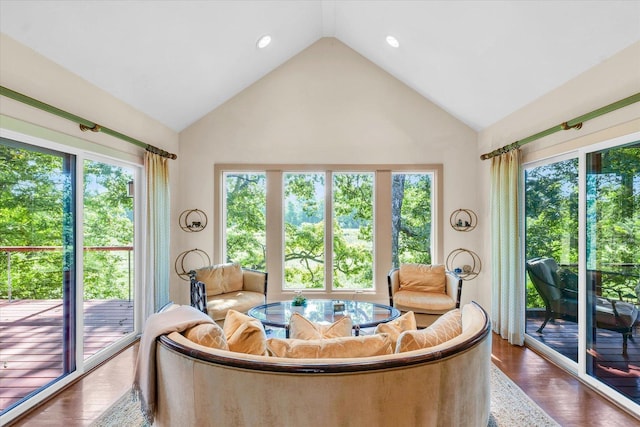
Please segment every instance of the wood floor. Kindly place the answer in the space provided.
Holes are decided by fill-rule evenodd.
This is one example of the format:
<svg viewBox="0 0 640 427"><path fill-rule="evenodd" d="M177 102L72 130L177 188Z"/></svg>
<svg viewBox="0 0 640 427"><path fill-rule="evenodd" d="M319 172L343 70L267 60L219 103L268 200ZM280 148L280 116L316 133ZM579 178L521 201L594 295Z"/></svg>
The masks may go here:
<svg viewBox="0 0 640 427"><path fill-rule="evenodd" d="M640 420L628 414L531 350L526 348L512 346L494 334L492 357L493 362L524 390L528 395L562 426L568 427L611 426L640 426ZM86 426L120 397L130 389L138 344L134 344L71 386L55 397L15 422L10 426Z"/></svg>

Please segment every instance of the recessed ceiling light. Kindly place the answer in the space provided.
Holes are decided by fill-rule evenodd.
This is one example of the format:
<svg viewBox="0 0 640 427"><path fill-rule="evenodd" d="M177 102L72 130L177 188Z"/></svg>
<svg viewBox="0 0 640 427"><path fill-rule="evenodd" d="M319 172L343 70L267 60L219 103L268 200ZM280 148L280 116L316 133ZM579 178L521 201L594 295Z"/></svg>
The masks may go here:
<svg viewBox="0 0 640 427"><path fill-rule="evenodd" d="M269 35L265 35L261 37L260 37L257 42L257 47L260 49L262 49L268 46L271 42L271 36Z"/></svg>
<svg viewBox="0 0 640 427"><path fill-rule="evenodd" d="M386 41L391 47L395 48L398 48L399 46L399 42L394 36L389 35L386 37Z"/></svg>

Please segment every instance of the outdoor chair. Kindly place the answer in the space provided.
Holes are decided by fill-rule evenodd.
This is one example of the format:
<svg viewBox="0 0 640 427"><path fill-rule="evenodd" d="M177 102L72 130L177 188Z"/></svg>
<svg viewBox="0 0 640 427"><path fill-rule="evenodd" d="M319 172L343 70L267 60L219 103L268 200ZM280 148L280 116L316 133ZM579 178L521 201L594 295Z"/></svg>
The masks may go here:
<svg viewBox="0 0 640 427"><path fill-rule="evenodd" d="M399 268L392 269L388 274L388 281L390 305L398 309L403 313L414 311L417 327L427 327L441 315L460 306L460 300L462 288L462 279L452 272L446 271L444 265L408 264L401 264Z"/></svg>
<svg viewBox="0 0 640 427"><path fill-rule="evenodd" d="M227 263L200 268L189 272L191 305L201 311L207 314L219 324L223 323L227 313L231 309L245 313L251 308L266 302L267 288L267 273L240 267L239 263Z"/></svg>
<svg viewBox="0 0 640 427"><path fill-rule="evenodd" d="M535 288L545 304L545 319L537 332L542 333L549 320L561 318L577 323L578 309L578 284L577 275L567 270L559 269L556 261L552 258L543 257L532 259L526 262L526 269ZM627 339L632 336L634 324L638 317L638 310L633 304L613 299L604 298L596 295L595 320L596 327L621 333L623 337L623 354L627 354Z"/></svg>

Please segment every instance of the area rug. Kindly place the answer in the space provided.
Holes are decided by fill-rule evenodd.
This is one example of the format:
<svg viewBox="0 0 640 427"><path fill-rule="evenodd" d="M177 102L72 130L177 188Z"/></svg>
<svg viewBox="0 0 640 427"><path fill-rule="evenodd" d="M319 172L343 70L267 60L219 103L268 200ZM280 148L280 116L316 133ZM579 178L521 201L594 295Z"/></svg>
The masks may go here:
<svg viewBox="0 0 640 427"><path fill-rule="evenodd" d="M517 426L538 427L560 427L557 423L552 419L515 384L492 363L491 368L491 412L488 427L513 427ZM126 393L103 414L90 425L94 427L119 427L123 426L138 427L147 427L140 410L138 402L133 401L130 393Z"/></svg>

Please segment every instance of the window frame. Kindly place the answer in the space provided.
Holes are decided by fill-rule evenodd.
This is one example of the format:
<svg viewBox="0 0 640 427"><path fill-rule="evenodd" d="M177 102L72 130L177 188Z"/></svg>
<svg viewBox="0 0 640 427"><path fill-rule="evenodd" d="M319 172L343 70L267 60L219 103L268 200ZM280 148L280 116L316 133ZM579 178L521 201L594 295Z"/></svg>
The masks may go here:
<svg viewBox="0 0 640 427"><path fill-rule="evenodd" d="M374 279L373 288L362 292L377 301L388 302L387 289L387 274L392 267L391 248L391 190L392 172L411 173L432 173L432 243L431 247L433 263L443 264L443 205L442 201L444 168L442 164L251 164L219 163L214 165L213 263L224 263L226 258L225 223L226 223L224 173L266 173L266 240L267 252L266 269L269 273L268 300L289 300L296 291L283 289L284 276L283 177L285 172L313 172L324 173L331 177L333 172L374 172L373 275ZM315 298L350 298L355 294L355 290L341 290L328 287L324 289L311 289L303 291ZM325 210L330 208L332 195L327 192L325 199ZM325 234L325 239L329 239L332 235L330 231ZM332 248L325 259L332 259Z"/></svg>

